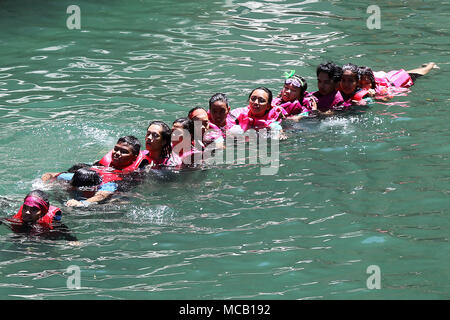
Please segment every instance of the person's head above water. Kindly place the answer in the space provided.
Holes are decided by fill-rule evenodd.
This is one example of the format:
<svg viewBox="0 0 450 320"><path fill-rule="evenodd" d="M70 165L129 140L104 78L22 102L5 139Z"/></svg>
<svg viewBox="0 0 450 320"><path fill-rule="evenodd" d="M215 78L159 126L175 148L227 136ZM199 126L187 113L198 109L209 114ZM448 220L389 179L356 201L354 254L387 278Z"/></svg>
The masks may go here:
<svg viewBox="0 0 450 320"><path fill-rule="evenodd" d="M171 147L171 136L172 130L167 124L162 121L151 121L148 126L146 135L145 139L146 143L146 148L150 153L151 158L155 155L160 158L166 158L170 156L172 150Z"/></svg>
<svg viewBox="0 0 450 320"><path fill-rule="evenodd" d="M320 94L324 96L332 93L336 91L342 76L342 68L331 62L321 64L317 67L316 72L318 83L318 90Z"/></svg>
<svg viewBox="0 0 450 320"><path fill-rule="evenodd" d="M212 122L218 126L221 127L225 126L228 113L230 112L228 97L223 93L216 93L210 98L209 103L209 110Z"/></svg>
<svg viewBox="0 0 450 320"><path fill-rule="evenodd" d="M178 118L173 122L172 129L172 145L173 147L184 141L184 139L188 138L188 133L191 142L194 137L194 123L191 119L187 118Z"/></svg>
<svg viewBox="0 0 450 320"><path fill-rule="evenodd" d="M26 223L34 223L42 217L48 212L50 205L48 195L44 192L40 190L33 190L25 196L22 208L22 221Z"/></svg>
<svg viewBox="0 0 450 320"><path fill-rule="evenodd" d="M281 91L279 96L283 102L294 102L295 100L299 100L303 97L305 92L307 88L307 83L304 78L294 74L285 80L283 89Z"/></svg>
<svg viewBox="0 0 450 320"><path fill-rule="evenodd" d="M366 66L359 66L358 69L359 87L360 87L367 90L376 88L376 83L374 75L372 69Z"/></svg>
<svg viewBox="0 0 450 320"><path fill-rule="evenodd" d="M141 144L137 138L133 136L126 136L119 138L112 152L111 158L111 162L110 166L118 169L122 169L132 164L136 159L140 152Z"/></svg>
<svg viewBox="0 0 450 320"><path fill-rule="evenodd" d="M205 134L206 130L210 129L209 128L209 120L207 111L204 108L200 107L193 107L188 113L188 118L194 121L194 127L200 123L201 125L202 132L202 136Z"/></svg>
<svg viewBox="0 0 450 320"><path fill-rule="evenodd" d="M358 87L358 68L355 64L349 63L345 64L342 68L342 77L340 83L340 88L343 95L348 96L353 96L353 95L356 91Z"/></svg>
<svg viewBox="0 0 450 320"><path fill-rule="evenodd" d="M249 95L248 100L249 105L250 109L250 115L254 117L261 117L265 115L271 108L272 98L272 91L265 87L259 87L254 89L253 89Z"/></svg>
<svg viewBox="0 0 450 320"><path fill-rule="evenodd" d="M101 177L98 172L95 171L87 168L83 168L76 170L70 182L70 184L74 187L90 187L100 185L102 181Z"/></svg>

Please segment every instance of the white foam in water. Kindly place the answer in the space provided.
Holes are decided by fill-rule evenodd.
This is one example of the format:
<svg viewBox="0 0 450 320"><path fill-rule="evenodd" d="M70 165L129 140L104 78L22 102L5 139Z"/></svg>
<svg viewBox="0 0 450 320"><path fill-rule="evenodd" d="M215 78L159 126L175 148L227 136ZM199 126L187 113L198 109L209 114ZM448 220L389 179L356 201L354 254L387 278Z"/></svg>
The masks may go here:
<svg viewBox="0 0 450 320"><path fill-rule="evenodd" d="M173 209L167 206L163 205L157 205L152 207L138 207L136 206L130 207L126 215L130 218L135 221L149 222L159 224L165 224L172 220L175 213Z"/></svg>
<svg viewBox="0 0 450 320"><path fill-rule="evenodd" d="M355 128L351 125L360 121L359 117L355 117L341 118L342 117L336 118L333 117L331 118L326 119L320 123L320 130L326 130L330 128L336 128L340 129L339 131L343 134L347 134L355 132Z"/></svg>
<svg viewBox="0 0 450 320"><path fill-rule="evenodd" d="M32 189L34 190L38 189L40 190L47 191L52 190L51 185L52 184L46 183L43 181L42 181L40 177L38 177L32 181Z"/></svg>

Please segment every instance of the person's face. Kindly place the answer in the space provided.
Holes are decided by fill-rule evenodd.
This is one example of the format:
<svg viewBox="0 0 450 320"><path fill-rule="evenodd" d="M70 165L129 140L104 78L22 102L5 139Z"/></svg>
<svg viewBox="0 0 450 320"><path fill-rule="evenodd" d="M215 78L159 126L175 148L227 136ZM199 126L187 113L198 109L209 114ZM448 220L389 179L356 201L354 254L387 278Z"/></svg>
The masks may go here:
<svg viewBox="0 0 450 320"><path fill-rule="evenodd" d="M202 135L204 134L209 127L209 124L208 115L206 111L202 109L197 109L191 114L191 118L194 122L194 124L195 126L197 122L200 121L202 126Z"/></svg>
<svg viewBox="0 0 450 320"><path fill-rule="evenodd" d="M174 123L172 127L172 145L173 147L177 145L183 141L183 134L184 132L181 123Z"/></svg>
<svg viewBox="0 0 450 320"><path fill-rule="evenodd" d="M133 154L132 146L126 143L120 143L116 144L112 152L112 155L111 166L117 169L120 169L126 167L131 164L132 164L135 159L136 159L136 155Z"/></svg>
<svg viewBox="0 0 450 320"><path fill-rule="evenodd" d="M318 90L320 94L325 96L326 95L333 93L336 89L336 84L329 76L326 72L320 72L317 78L318 82Z"/></svg>
<svg viewBox="0 0 450 320"><path fill-rule="evenodd" d="M367 90L371 89L372 85L371 81L370 80L367 76L362 76L359 82L360 87L363 89Z"/></svg>
<svg viewBox="0 0 450 320"><path fill-rule="evenodd" d="M32 223L36 222L40 217L41 219L42 214L41 210L37 207L31 207L24 204L22 208L22 218L23 222L28 223Z"/></svg>
<svg viewBox="0 0 450 320"><path fill-rule="evenodd" d="M281 97L283 102L292 102L299 99L300 98L301 88L297 87L292 84L284 84L284 86L281 92Z"/></svg>
<svg viewBox="0 0 450 320"><path fill-rule="evenodd" d="M228 115L230 109L224 101L222 101L218 100L211 104L210 109L210 113L212 120L212 122L221 127L225 125L226 125L226 121L227 113Z"/></svg>
<svg viewBox="0 0 450 320"><path fill-rule="evenodd" d="M162 126L155 124L151 124L147 130L147 131L145 139L146 143L146 149L151 152L152 151L160 151L165 143L165 142L162 136L163 128Z"/></svg>
<svg viewBox="0 0 450 320"><path fill-rule="evenodd" d="M347 70L343 73L340 85L342 92L346 95L352 95L356 90L358 82L356 78L357 78L353 72L349 70Z"/></svg>
<svg viewBox="0 0 450 320"><path fill-rule="evenodd" d="M265 91L261 89L256 89L258 90L253 91L249 99L249 103L251 114L254 116L259 117L263 116L270 107L269 102L269 94Z"/></svg>

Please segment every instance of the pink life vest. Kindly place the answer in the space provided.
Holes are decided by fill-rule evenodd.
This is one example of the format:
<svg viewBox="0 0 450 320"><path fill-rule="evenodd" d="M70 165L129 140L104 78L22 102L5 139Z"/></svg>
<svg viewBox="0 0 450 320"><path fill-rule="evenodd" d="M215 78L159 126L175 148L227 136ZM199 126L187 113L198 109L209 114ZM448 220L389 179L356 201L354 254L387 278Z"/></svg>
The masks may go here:
<svg viewBox="0 0 450 320"><path fill-rule="evenodd" d="M281 122L281 118L287 115L287 113L282 107L278 106L273 107L261 117L255 117L251 115L251 111L250 106L246 106L248 107L238 108L233 110L232 113L234 117L236 117L237 121L243 130L246 131L249 129L253 129L257 130L270 127L273 122Z"/></svg>
<svg viewBox="0 0 450 320"><path fill-rule="evenodd" d="M375 82L379 85L388 87L391 86L398 88L409 88L414 84L409 74L403 69L398 70L394 70L387 72L382 71L374 72Z"/></svg>
<svg viewBox="0 0 450 320"><path fill-rule="evenodd" d="M226 136L226 131L228 130L235 125L236 125L235 119L233 117L230 113L228 113L226 118L226 122L225 126L221 127L214 123L212 121L211 115L209 110L207 111L208 115L208 119L211 127L211 125L213 125L219 129L221 130L223 138L224 137Z"/></svg>
<svg viewBox="0 0 450 320"><path fill-rule="evenodd" d="M305 92L302 101L296 100L292 102L283 102L281 97L274 98L272 101L272 106L277 107L275 106L279 106L283 108L286 112L286 116L295 115L302 113L311 111L313 106L313 100L317 101L317 98L310 93L309 92Z"/></svg>

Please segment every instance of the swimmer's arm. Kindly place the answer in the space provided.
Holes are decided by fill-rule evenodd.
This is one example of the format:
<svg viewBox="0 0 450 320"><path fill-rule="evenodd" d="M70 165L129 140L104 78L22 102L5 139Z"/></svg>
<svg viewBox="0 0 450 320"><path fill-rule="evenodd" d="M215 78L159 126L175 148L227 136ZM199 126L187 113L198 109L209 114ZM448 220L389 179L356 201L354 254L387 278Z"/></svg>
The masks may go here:
<svg viewBox="0 0 450 320"><path fill-rule="evenodd" d="M83 201L79 201L74 199L71 199L66 202L66 206L73 207L83 207L100 202L104 201L110 198L114 193L115 192L105 191L98 191L94 196Z"/></svg>
<svg viewBox="0 0 450 320"><path fill-rule="evenodd" d="M55 172L46 172L48 173L44 173L41 178L43 182L44 181L48 181L56 179L56 177L61 173Z"/></svg>
<svg viewBox="0 0 450 320"><path fill-rule="evenodd" d="M301 119L304 118L304 115L299 114L297 115L290 116L285 119L290 120L297 122Z"/></svg>

